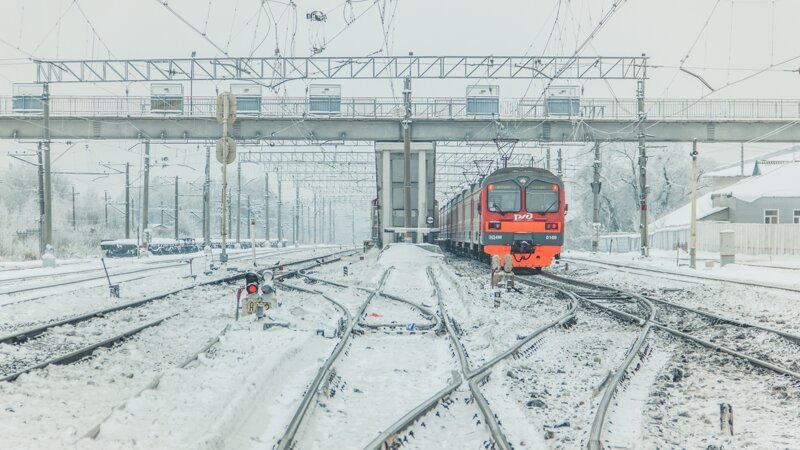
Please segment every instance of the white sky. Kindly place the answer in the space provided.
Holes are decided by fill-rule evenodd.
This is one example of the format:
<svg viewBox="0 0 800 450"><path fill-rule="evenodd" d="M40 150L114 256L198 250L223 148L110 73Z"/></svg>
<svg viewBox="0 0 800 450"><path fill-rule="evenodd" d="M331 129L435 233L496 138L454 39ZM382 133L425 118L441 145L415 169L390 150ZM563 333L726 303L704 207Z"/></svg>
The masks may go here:
<svg viewBox="0 0 800 450"><path fill-rule="evenodd" d="M313 45L326 45L323 56L359 56L379 52L400 56L412 51L418 55L571 55L590 35L611 8L613 0L380 0L324 1L318 0L276 1L246 0L169 0L169 7L232 56L270 56L277 46L283 56L308 56ZM698 98L710 92L695 79L676 70L681 63L705 79L719 91L709 98L800 98L800 26L800 0L617 0L617 10L580 53L585 56L646 54L651 58L646 97ZM29 58L73 59L187 57L195 50L198 57L220 56L222 52L168 10L159 0L3 0L0 17L0 95L10 95L12 83L33 82L34 70ZM140 163L139 150L127 151L135 142L93 142L78 144L56 163L56 170L95 169L97 161ZM127 88L131 95L148 95L148 84L114 85L52 85L53 95L123 95ZM202 157L193 146L152 146L156 158L166 156L198 167L198 171L171 168L168 175L196 178L202 177ZM415 96L463 96L465 86L475 80L417 80L412 87ZM343 96L387 96L400 95L401 82L343 81ZM635 82L586 82L585 97L634 97ZM539 96L543 82L480 80L501 85L501 97ZM228 83L194 83L195 96L208 96L227 88ZM6 166L10 161L4 153L27 148L31 145L1 140L0 164ZM715 145L713 153L722 160L738 157L738 145ZM310 23L304 15L315 9L329 13L325 25ZM285 94L302 96L307 83L300 81L287 84ZM73 182L86 188L105 186L103 180L91 184L83 177ZM753 145L747 148L749 157L771 146ZM68 147L55 144L56 155ZM737 81L768 68L747 81Z"/></svg>

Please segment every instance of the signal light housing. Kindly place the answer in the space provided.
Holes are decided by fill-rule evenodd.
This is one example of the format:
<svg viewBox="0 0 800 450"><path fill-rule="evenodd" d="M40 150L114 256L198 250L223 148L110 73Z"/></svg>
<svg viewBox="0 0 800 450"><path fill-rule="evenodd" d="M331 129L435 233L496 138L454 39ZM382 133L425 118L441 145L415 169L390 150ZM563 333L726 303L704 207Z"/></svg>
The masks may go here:
<svg viewBox="0 0 800 450"><path fill-rule="evenodd" d="M246 292L249 294L255 294L258 292L260 281L259 275L252 272L250 272L245 275Z"/></svg>
<svg viewBox="0 0 800 450"><path fill-rule="evenodd" d="M558 230L558 223L545 223L545 230Z"/></svg>
<svg viewBox="0 0 800 450"><path fill-rule="evenodd" d="M501 227L501 225L499 221L490 221L488 224L488 228L490 229L494 229L499 230Z"/></svg>

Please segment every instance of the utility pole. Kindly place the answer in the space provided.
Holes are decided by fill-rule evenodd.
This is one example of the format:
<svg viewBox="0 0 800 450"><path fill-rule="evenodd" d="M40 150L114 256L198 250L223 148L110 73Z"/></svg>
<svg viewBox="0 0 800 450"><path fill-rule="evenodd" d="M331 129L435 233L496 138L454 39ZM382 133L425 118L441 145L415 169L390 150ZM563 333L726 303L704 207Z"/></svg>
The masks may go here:
<svg viewBox="0 0 800 450"><path fill-rule="evenodd" d="M144 245L144 230L148 228L149 223L149 184L150 162L150 142L148 139L145 143L144 169L143 192L142 218L141 220L142 224L141 228L142 236L142 242Z"/></svg>
<svg viewBox="0 0 800 450"><path fill-rule="evenodd" d="M356 241L355 226L355 209L353 209L352 211L351 209L352 217L352 245L355 245Z"/></svg>
<svg viewBox="0 0 800 450"><path fill-rule="evenodd" d="M107 191L104 191L104 225L107 229L108 225L108 195Z"/></svg>
<svg viewBox="0 0 800 450"><path fill-rule="evenodd" d="M125 200L125 238L128 239L130 238L130 229L131 219L130 214L131 210L130 199L130 163L125 163L125 186L124 190Z"/></svg>
<svg viewBox="0 0 800 450"><path fill-rule="evenodd" d="M74 231L76 228L76 194L74 184L72 187L72 227Z"/></svg>
<svg viewBox="0 0 800 450"><path fill-rule="evenodd" d="M299 229L299 184L295 178L295 190L296 192L294 210L294 232L293 236L296 245L299 241L298 233Z"/></svg>
<svg viewBox="0 0 800 450"><path fill-rule="evenodd" d="M178 240L179 232L179 178L177 175L175 178L175 188L174 211L174 239Z"/></svg>
<svg viewBox="0 0 800 450"><path fill-rule="evenodd" d="M237 212L236 235L236 244L240 243L241 216L241 158L237 162Z"/></svg>
<svg viewBox="0 0 800 450"><path fill-rule="evenodd" d="M411 168L411 112L411 81L410 77L406 77L404 81L404 88L403 92L405 109L405 114L402 122L404 149L404 185L404 227L408 229L412 227L411 204L411 183L410 176Z"/></svg>
<svg viewBox="0 0 800 450"><path fill-rule="evenodd" d="M306 238L306 243L311 243L311 229L312 225L311 218L311 213L310 211L311 207L310 205L306 205L306 218L305 225L306 235L305 240Z"/></svg>
<svg viewBox="0 0 800 450"><path fill-rule="evenodd" d="M317 240L317 196L316 192L314 192L313 201L313 214L314 218L313 235L313 243L316 244L318 243Z"/></svg>
<svg viewBox="0 0 800 450"><path fill-rule="evenodd" d="M691 180L691 220L690 243L690 266L692 269L696 268L697 219L697 212L696 208L697 204L697 190L696 181L697 159L698 155L697 146L697 139L693 139L693 144L692 151L689 155L692 157Z"/></svg>
<svg viewBox="0 0 800 450"><path fill-rule="evenodd" d="M741 175L744 176L744 142L740 143L740 165Z"/></svg>
<svg viewBox="0 0 800 450"><path fill-rule="evenodd" d="M277 236L280 246L283 240L282 221L282 183L279 177L278 182L278 188L277 211Z"/></svg>
<svg viewBox="0 0 800 450"><path fill-rule="evenodd" d="M601 188L600 173L601 164L600 149L600 144L596 141L594 145L593 181L591 184L593 195L593 227L592 250L595 254L599 248L600 216L600 207L599 196Z"/></svg>
<svg viewBox="0 0 800 450"><path fill-rule="evenodd" d="M43 116L44 134L43 147L44 189L44 203L45 207L44 216L44 243L45 247L53 244L52 222L52 198L51 179L50 130L49 126L50 112L49 84L44 82L42 95L43 107Z"/></svg>
<svg viewBox="0 0 800 450"><path fill-rule="evenodd" d="M564 176L563 175L563 165L562 167L563 162L562 155L562 150L560 147L557 151L557 175L560 177Z"/></svg>
<svg viewBox="0 0 800 450"><path fill-rule="evenodd" d="M204 246L210 246L211 214L210 207L210 146L206 145L205 179L203 189L203 230Z"/></svg>
<svg viewBox="0 0 800 450"><path fill-rule="evenodd" d="M335 243L335 228L334 219L335 219L333 211L333 203L332 199L329 203L329 213L330 235L330 240L332 244Z"/></svg>
<svg viewBox="0 0 800 450"><path fill-rule="evenodd" d="M250 210L251 212L250 199L250 195L247 195L247 224L248 224L247 231L247 240L251 239L251 229L250 225L251 215Z"/></svg>
<svg viewBox="0 0 800 450"><path fill-rule="evenodd" d="M269 220L269 173L265 171L265 238L268 244L270 239Z"/></svg>
<svg viewBox="0 0 800 450"><path fill-rule="evenodd" d="M326 230L325 225L325 200L324 197L321 201L320 216L320 240L322 244L327 242L325 230Z"/></svg>
<svg viewBox="0 0 800 450"><path fill-rule="evenodd" d="M230 228L230 224L226 227L226 215L230 216L227 212L227 204L230 203L225 194L229 194L227 187L227 167L235 158L236 153L235 142L228 136L228 125L236 120L236 103L235 98L229 93L225 92L217 97L217 117L218 122L222 123L222 136L217 144L217 159L221 163L222 177L222 186L221 199L222 205L221 236L222 240L221 245L220 263L226 264L228 260L227 249L227 235Z"/></svg>
<svg viewBox="0 0 800 450"><path fill-rule="evenodd" d="M638 111L638 142L639 158L638 162L639 168L640 223L641 241L641 256L645 257L649 256L648 227L648 210L647 198L648 194L647 177L646 169L647 163L646 141L645 134L645 123L646 115L644 98L645 92L644 78L638 81L637 97Z"/></svg>
<svg viewBox="0 0 800 450"><path fill-rule="evenodd" d="M227 219L228 220L227 227L228 231L233 229L232 220L233 216L232 212L229 211ZM228 199L227 203L230 205L232 210L233 201L232 198L232 190L229 190L228 195Z"/></svg>
<svg viewBox="0 0 800 450"><path fill-rule="evenodd" d="M547 148L546 149L546 168L549 172L551 169L551 151L549 147Z"/></svg>
<svg viewBox="0 0 800 450"><path fill-rule="evenodd" d="M164 221L164 211L165 213L164 207L164 203L162 200L160 203L160 222L163 227Z"/></svg>
<svg viewBox="0 0 800 450"><path fill-rule="evenodd" d="M39 237L40 255L43 255L45 250L44 226L45 216L45 205L44 182L44 175L43 154L41 142L37 151L38 165L38 190L39 212ZM107 215L107 205L106 207L106 217Z"/></svg>

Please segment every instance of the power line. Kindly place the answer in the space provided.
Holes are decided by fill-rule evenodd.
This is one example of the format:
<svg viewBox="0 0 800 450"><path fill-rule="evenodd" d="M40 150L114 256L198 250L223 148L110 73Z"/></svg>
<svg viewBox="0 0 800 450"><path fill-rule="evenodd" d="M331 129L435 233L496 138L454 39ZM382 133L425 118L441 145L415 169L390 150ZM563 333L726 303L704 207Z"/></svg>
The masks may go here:
<svg viewBox="0 0 800 450"><path fill-rule="evenodd" d="M163 6L177 18L186 25L206 40L210 44L226 56L229 54L208 37L206 33L201 31L193 25L176 11L168 5L167 0L154 0Z"/></svg>

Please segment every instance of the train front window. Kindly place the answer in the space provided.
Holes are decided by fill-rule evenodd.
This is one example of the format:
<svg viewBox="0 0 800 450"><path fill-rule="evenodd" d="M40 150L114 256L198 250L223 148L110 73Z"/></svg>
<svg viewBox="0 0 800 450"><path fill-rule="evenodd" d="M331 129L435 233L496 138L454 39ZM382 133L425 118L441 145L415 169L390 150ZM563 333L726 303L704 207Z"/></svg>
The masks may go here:
<svg viewBox="0 0 800 450"><path fill-rule="evenodd" d="M513 181L505 181L496 183L489 184L487 197L488 203L487 207L490 212L507 213L519 212L521 207L521 193L519 185Z"/></svg>
<svg viewBox="0 0 800 450"><path fill-rule="evenodd" d="M540 181L533 181L526 189L526 211L534 213L548 213L557 212L559 208L559 197L558 186L548 183Z"/></svg>

